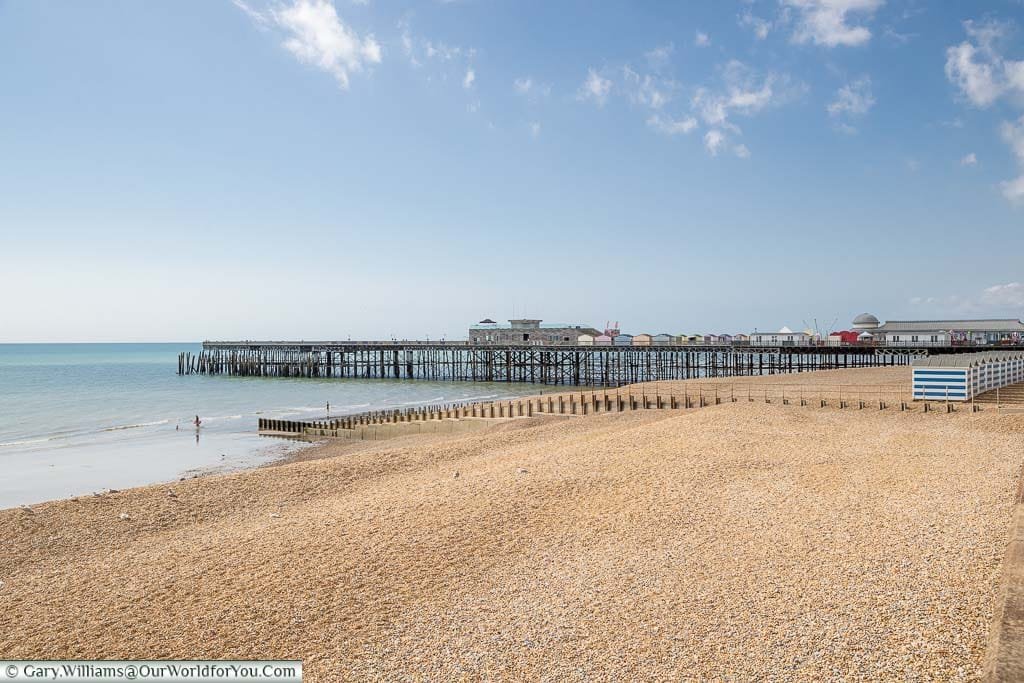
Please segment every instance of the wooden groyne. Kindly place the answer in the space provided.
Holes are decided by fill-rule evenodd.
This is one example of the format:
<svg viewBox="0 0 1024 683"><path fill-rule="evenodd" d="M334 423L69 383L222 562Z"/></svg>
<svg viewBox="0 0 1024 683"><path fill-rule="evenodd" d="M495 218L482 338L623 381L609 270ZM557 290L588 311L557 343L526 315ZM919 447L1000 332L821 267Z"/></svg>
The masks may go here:
<svg viewBox="0 0 1024 683"><path fill-rule="evenodd" d="M641 382L774 374L833 369L906 365L914 358L933 353L933 349L811 346L803 347L709 346L556 346L474 345L463 342L204 342L204 349L196 354L184 352L179 357L178 374L274 377L408 379L532 383L549 385L614 386Z"/></svg>
<svg viewBox="0 0 1024 683"><path fill-rule="evenodd" d="M492 422L539 416L584 416L645 410L690 410L725 404L760 403L836 409L955 413L961 411L976 412L984 408L976 404L960 405L947 401L914 401L909 387L901 385L751 384L692 384L678 388L647 386L569 392L500 400L428 405L400 409L372 411L348 415L297 420L293 419L259 418L258 425L260 435L310 439L332 438L376 440L427 432L466 431L483 427Z"/></svg>

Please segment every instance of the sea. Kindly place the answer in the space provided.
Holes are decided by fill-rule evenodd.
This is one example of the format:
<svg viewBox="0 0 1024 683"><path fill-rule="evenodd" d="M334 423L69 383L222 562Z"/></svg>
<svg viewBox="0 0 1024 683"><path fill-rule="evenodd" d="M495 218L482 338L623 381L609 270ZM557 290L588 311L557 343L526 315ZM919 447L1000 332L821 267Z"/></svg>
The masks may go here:
<svg viewBox="0 0 1024 683"><path fill-rule="evenodd" d="M429 404L514 397L531 393L528 384L435 382L419 380L327 378L322 379L178 376L176 359L181 351L200 352L201 344L162 343L114 344L0 344L0 509L123 488L258 466L285 457L309 444L258 436L257 417L301 418L326 416L328 402L332 416ZM200 430L193 426L196 415L202 420Z"/></svg>

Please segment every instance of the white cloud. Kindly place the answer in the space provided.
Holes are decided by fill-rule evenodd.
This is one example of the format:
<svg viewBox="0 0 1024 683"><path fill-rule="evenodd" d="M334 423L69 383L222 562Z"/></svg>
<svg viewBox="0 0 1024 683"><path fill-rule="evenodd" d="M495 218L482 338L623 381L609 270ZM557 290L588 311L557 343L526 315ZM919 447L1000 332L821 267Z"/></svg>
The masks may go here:
<svg viewBox="0 0 1024 683"><path fill-rule="evenodd" d="M750 152L748 148L743 144L737 144L733 149L734 153L737 157L745 159L750 157Z"/></svg>
<svg viewBox="0 0 1024 683"><path fill-rule="evenodd" d="M415 45L411 30L409 18L405 17L398 22L398 28L401 30L400 39L403 51L412 66L417 67L422 66L415 53Z"/></svg>
<svg viewBox="0 0 1024 683"><path fill-rule="evenodd" d="M260 28L265 30L270 24L271 20L267 13L261 12L255 9L243 0L232 0L233 4L250 17Z"/></svg>
<svg viewBox="0 0 1024 683"><path fill-rule="evenodd" d="M714 156L729 134L739 135L742 130L731 120L734 115L752 116L767 108L780 105L803 92L803 87L792 84L787 76L772 73L762 74L739 61L731 60L721 70L721 87L698 87L691 101L692 111L711 129L705 137L705 146Z"/></svg>
<svg viewBox="0 0 1024 683"><path fill-rule="evenodd" d="M1010 31L1010 24L993 21L974 22L966 20L964 26L969 39L957 45L947 48L945 70L948 80L957 86L964 97L976 107L986 108L1004 95L1013 93L1024 94L1024 61L1007 60L997 48Z"/></svg>
<svg viewBox="0 0 1024 683"><path fill-rule="evenodd" d="M686 134L691 132L698 127L698 122L696 118L689 116L678 119L658 114L654 114L647 119L647 125L657 131L669 135Z"/></svg>
<svg viewBox="0 0 1024 683"><path fill-rule="evenodd" d="M540 135L541 131L541 123L537 122L531 122L529 126L531 137L536 138ZM558 137L556 134L556 139Z"/></svg>
<svg viewBox="0 0 1024 683"><path fill-rule="evenodd" d="M872 85L870 77L864 76L843 86L836 92L835 99L826 107L829 114L834 117L849 116L861 116L865 114L874 106L875 102L872 92Z"/></svg>
<svg viewBox="0 0 1024 683"><path fill-rule="evenodd" d="M599 107L603 107L607 100L613 84L611 80L603 77L591 67L588 71L588 76L578 93L577 99L582 100L592 99Z"/></svg>
<svg viewBox="0 0 1024 683"><path fill-rule="evenodd" d="M1005 197L1011 202L1015 204L1019 204L1024 203L1024 174L1014 179L1002 182L1000 186Z"/></svg>
<svg viewBox="0 0 1024 683"><path fill-rule="evenodd" d="M468 68L463 79L463 88L468 89L472 88L476 78L474 68Z"/></svg>
<svg viewBox="0 0 1024 683"><path fill-rule="evenodd" d="M658 46L645 53L645 57L652 69L658 70L668 64L674 51L674 44L670 42L664 45Z"/></svg>
<svg viewBox="0 0 1024 683"><path fill-rule="evenodd" d="M785 92L776 90L776 84L785 84L786 79L771 73L760 76L751 68L736 60L732 60L723 67L723 87L717 91L703 86L696 90L692 104L706 124L714 126L725 124L732 112L749 115L757 112L788 97Z"/></svg>
<svg viewBox="0 0 1024 683"><path fill-rule="evenodd" d="M626 94L632 103L656 109L660 109L671 97L670 90L675 87L674 82L648 75L641 75L626 65L623 69L623 86Z"/></svg>
<svg viewBox="0 0 1024 683"><path fill-rule="evenodd" d="M747 9L739 18L739 22L740 26L752 29L756 37L760 40L766 39L769 34L772 27L772 22L754 15Z"/></svg>
<svg viewBox="0 0 1024 683"><path fill-rule="evenodd" d="M800 44L811 42L828 47L863 45L869 41L872 35L869 29L861 25L850 25L851 15L858 15L867 19L880 7L884 4L884 0L782 0L783 6L794 9L798 13L797 24L792 37L793 41Z"/></svg>
<svg viewBox="0 0 1024 683"><path fill-rule="evenodd" d="M704 145L708 152L713 156L717 156L720 148L725 143L725 135L719 130L712 129L707 132L704 137Z"/></svg>
<svg viewBox="0 0 1024 683"><path fill-rule="evenodd" d="M1019 308L1024 307L1024 284L1017 282L1011 282L1004 284L998 284L984 289L981 296L981 303L986 306L998 308Z"/></svg>
<svg viewBox="0 0 1024 683"><path fill-rule="evenodd" d="M541 97L547 97L551 92L551 85L542 83L536 81L529 76L514 79L513 84L513 88L517 94L533 99Z"/></svg>
<svg viewBox="0 0 1024 683"><path fill-rule="evenodd" d="M332 75L343 89L348 89L350 74L363 71L368 65L380 63L382 59L382 50L372 34L362 38L342 22L331 3L326 0L295 0L291 5L271 9L266 12L257 12L243 2L235 3L251 16L260 16L264 25L273 23L285 32L286 37L282 45L301 62L314 66Z"/></svg>
<svg viewBox="0 0 1024 683"><path fill-rule="evenodd" d="M710 37L707 33L700 31L696 31L695 37L694 44L699 47L707 47L711 45L711 41Z"/></svg>
<svg viewBox="0 0 1024 683"><path fill-rule="evenodd" d="M1004 196L1014 204L1024 203L1024 115L1016 123L1004 122L1001 127L1001 135L1014 154L1021 169L1021 175L1014 179L1002 182L1001 187Z"/></svg>
<svg viewBox="0 0 1024 683"><path fill-rule="evenodd" d="M964 156L960 161L960 165L965 166L973 166L977 165L977 161L976 154L972 152Z"/></svg>
<svg viewBox="0 0 1024 683"><path fill-rule="evenodd" d="M913 305L922 307L935 314L948 316L952 314L966 316L1020 315L1019 310L1024 307L1024 283L1015 281L1002 284L996 284L969 295L955 294L944 296L917 296L910 298L909 302Z"/></svg>

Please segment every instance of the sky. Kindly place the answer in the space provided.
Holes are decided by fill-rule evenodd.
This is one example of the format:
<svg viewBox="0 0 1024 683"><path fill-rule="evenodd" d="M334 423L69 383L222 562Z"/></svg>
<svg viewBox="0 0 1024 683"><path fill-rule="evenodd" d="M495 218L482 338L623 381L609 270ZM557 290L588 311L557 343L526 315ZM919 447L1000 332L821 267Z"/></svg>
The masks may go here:
<svg viewBox="0 0 1024 683"><path fill-rule="evenodd" d="M782 328L845 329L857 313L870 312L882 319L1022 317L1024 301L1024 0L980 0L968 3L915 0L718 0L678 2L435 0L178 0L171 2L0 0L0 341L186 341L208 339L458 339L478 319L524 317L595 326L618 320L625 332L744 332Z"/></svg>

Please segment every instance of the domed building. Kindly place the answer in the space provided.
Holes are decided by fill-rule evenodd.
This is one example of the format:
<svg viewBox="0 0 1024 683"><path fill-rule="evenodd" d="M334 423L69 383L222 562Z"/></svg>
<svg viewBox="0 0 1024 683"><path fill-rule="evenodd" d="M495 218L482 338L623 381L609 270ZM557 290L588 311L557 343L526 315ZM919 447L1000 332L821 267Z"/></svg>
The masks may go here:
<svg viewBox="0 0 1024 683"><path fill-rule="evenodd" d="M880 327L880 321L874 315L867 313L863 313L855 317L852 323L852 329L859 332L861 331L874 330Z"/></svg>

